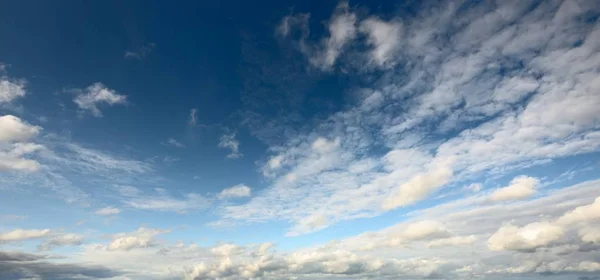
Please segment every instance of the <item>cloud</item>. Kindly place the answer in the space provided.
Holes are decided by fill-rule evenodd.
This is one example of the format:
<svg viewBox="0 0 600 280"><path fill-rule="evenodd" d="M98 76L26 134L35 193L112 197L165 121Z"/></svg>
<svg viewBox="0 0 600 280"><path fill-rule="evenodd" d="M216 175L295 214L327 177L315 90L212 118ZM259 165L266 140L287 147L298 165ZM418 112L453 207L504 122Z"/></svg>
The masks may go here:
<svg viewBox="0 0 600 280"><path fill-rule="evenodd" d="M184 195L180 198L174 197L164 190L157 191L156 194L145 194L133 187L128 187L127 192L121 192L122 195L121 202L126 206L133 209L153 211L168 212L184 213L188 211L205 209L210 205L211 201L203 196L195 193L189 193ZM132 191L134 189L137 191Z"/></svg>
<svg viewBox="0 0 600 280"><path fill-rule="evenodd" d="M120 209L119 209L115 207L103 207L105 208L98 209L95 213L96 215L105 216L116 215L120 213Z"/></svg>
<svg viewBox="0 0 600 280"><path fill-rule="evenodd" d="M121 233L114 235L112 239L106 248L106 249L111 251L120 250L128 251L133 249L140 248L144 248L153 247L158 245L158 241L154 238L158 235L170 232L170 230L157 229L145 228L141 227L135 231L127 233Z"/></svg>
<svg viewBox="0 0 600 280"><path fill-rule="evenodd" d="M185 145L173 138L169 138L166 143L165 141L163 144L164 145L168 145L179 148L183 148L186 147Z"/></svg>
<svg viewBox="0 0 600 280"><path fill-rule="evenodd" d="M42 129L41 127L32 125L24 121L17 117L12 115L5 115L0 117L0 128L3 132L0 136L0 142L16 142L25 141L30 139L38 134Z"/></svg>
<svg viewBox="0 0 600 280"><path fill-rule="evenodd" d="M230 134L225 134L221 136L218 146L217 147L230 149L231 151L227 156L227 158L233 159L242 157L244 155L243 154L239 152L239 147L240 143L239 142L235 137L236 137L236 133L228 133Z"/></svg>
<svg viewBox="0 0 600 280"><path fill-rule="evenodd" d="M357 16L351 12L347 2L341 2L336 8L331 18L327 24L328 37L324 38L318 43L314 44L307 41L309 32L308 25L309 14L292 15L284 17L276 29L277 33L285 37L290 36L293 30L299 28L301 33L297 46L302 53L306 56L311 65L326 71L332 68L347 44L351 42L355 37L357 32L356 27Z"/></svg>
<svg viewBox="0 0 600 280"><path fill-rule="evenodd" d="M559 226L546 222L535 222L527 225L521 228L513 226L503 226L489 238L488 243L489 249L496 251L502 250L523 251L530 251L540 247L546 247L562 238L565 234L564 229Z"/></svg>
<svg viewBox="0 0 600 280"><path fill-rule="evenodd" d="M368 36L368 44L373 46L370 55L370 61L378 66L393 66L397 61L394 56L398 54L397 48L400 47L403 27L401 23L393 21L387 22L381 20L375 17L371 17L361 22L359 30Z"/></svg>
<svg viewBox="0 0 600 280"><path fill-rule="evenodd" d="M259 222L283 220L291 223L290 231L304 234L325 228L340 221L371 217L427 199L433 194L445 195L456 185L463 185L479 179L513 175L518 170L597 151L600 147L599 118L596 112L600 105L598 75L600 32L597 24L580 19L600 12L591 2L550 1L539 4L533 1L491 3L485 2L465 4L452 2L441 5L426 2L413 14L385 20L379 15L354 12L348 8L337 8L327 23L327 28L341 22L337 38L328 31L320 38L308 38L308 15L292 15L282 20L277 32L304 56L312 66L328 67L344 78L360 81L363 87L349 92L357 99L338 111L303 124L288 125L276 131L293 131L293 137L276 137L268 143L270 153L260 168L270 186L244 204L224 206L220 212L224 222ZM375 41L362 26L374 25L378 24L395 25L399 40L395 42ZM339 145L330 151L320 153L312 149L312 143L319 138L339 141ZM516 188L521 193L509 195L517 199L536 189ZM385 63L380 67L376 59L378 54ZM265 121L263 127L271 127L273 122ZM337 46L328 51L329 42ZM441 163L449 159L453 161L445 165Z"/></svg>
<svg viewBox="0 0 600 280"><path fill-rule="evenodd" d="M127 103L126 96L119 94L114 90L108 88L101 83L96 83L91 85L84 89L77 89L73 91L77 94L73 100L82 111L89 111L93 116L98 117L102 117L102 113L98 107L99 104L105 104L110 106Z"/></svg>
<svg viewBox="0 0 600 280"><path fill-rule="evenodd" d="M563 225L567 225L581 223L588 223L592 221L600 219L600 197L596 197L593 203L586 205L578 207L560 217L556 222Z"/></svg>
<svg viewBox="0 0 600 280"><path fill-rule="evenodd" d="M41 127L32 125L13 115L0 116L0 131L4 131L0 136L0 171L8 170L25 171L31 172L36 171L40 168L40 163L28 157L32 154L44 149L44 146L38 144L26 142L37 135L42 129Z"/></svg>
<svg viewBox="0 0 600 280"><path fill-rule="evenodd" d="M217 196L220 199L236 198L247 197L251 195L251 188L243 184L239 184L222 190Z"/></svg>
<svg viewBox="0 0 600 280"><path fill-rule="evenodd" d="M12 102L16 99L24 97L26 94L25 87L26 85L25 80L18 80L10 79L4 76L0 76L0 105ZM0 71L0 74L2 74L2 71Z"/></svg>
<svg viewBox="0 0 600 280"><path fill-rule="evenodd" d="M149 43L147 44L142 46L135 50L129 50L125 52L124 56L126 59L141 60L145 59L151 52L155 49L156 45L155 43Z"/></svg>
<svg viewBox="0 0 600 280"><path fill-rule="evenodd" d="M46 256L19 252L0 252L0 278L5 279L47 279L52 280L67 279L71 279L83 277L95 279L104 278L111 278L123 275L123 272L107 268L103 266L84 264L54 263L45 261Z"/></svg>
<svg viewBox="0 0 600 280"><path fill-rule="evenodd" d="M536 189L539 185L540 181L536 178L525 176L520 176L515 178L511 181L509 186L501 188L495 191L490 195L490 199L496 201L517 200L526 198L536 193Z"/></svg>
<svg viewBox="0 0 600 280"><path fill-rule="evenodd" d="M29 230L23 229L15 229L15 230L4 232L0 232L0 243L12 242L25 241L23 240L37 239L45 237L50 234L50 229L33 229Z"/></svg>
<svg viewBox="0 0 600 280"><path fill-rule="evenodd" d="M60 234L50 237L37 247L39 251L48 251L61 246L77 246L82 244L83 240L83 236L76 234L68 233L70 234Z"/></svg>
<svg viewBox="0 0 600 280"><path fill-rule="evenodd" d="M466 245L470 245L476 242L476 238L473 234L468 236L457 236L446 238L435 240L428 243L427 245L429 248L444 247L452 247Z"/></svg>
<svg viewBox="0 0 600 280"><path fill-rule="evenodd" d="M198 110L196 108L192 108L190 111L189 117L188 124L193 127L196 126L197 122L197 112Z"/></svg>
<svg viewBox="0 0 600 280"><path fill-rule="evenodd" d="M0 221L5 222L16 221L20 220L24 220L28 218L28 216L20 215L14 215L8 214L10 215L0 215Z"/></svg>

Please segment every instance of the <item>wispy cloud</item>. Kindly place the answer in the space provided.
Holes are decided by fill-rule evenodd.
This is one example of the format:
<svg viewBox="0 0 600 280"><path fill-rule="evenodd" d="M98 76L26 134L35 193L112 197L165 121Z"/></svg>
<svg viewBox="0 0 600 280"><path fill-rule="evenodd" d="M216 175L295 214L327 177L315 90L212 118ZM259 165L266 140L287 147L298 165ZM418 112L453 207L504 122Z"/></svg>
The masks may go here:
<svg viewBox="0 0 600 280"><path fill-rule="evenodd" d="M221 199L236 198L247 197L251 195L251 188L243 184L239 184L222 190L217 196L217 198Z"/></svg>
<svg viewBox="0 0 600 280"><path fill-rule="evenodd" d="M211 200L199 194L193 193L188 193L180 197L175 197L171 195L166 191L161 189L157 190L152 194L146 194L135 188L127 185L126 191L121 191L122 198L121 199L124 206L134 209L141 210L166 212L185 213L189 211L194 211L206 209L210 205ZM121 190L122 186L117 189Z"/></svg>
<svg viewBox="0 0 600 280"><path fill-rule="evenodd" d="M127 50L124 55L125 59L141 60L145 59L148 55L150 55L155 48L156 48L156 44L154 43L149 43L144 45L143 45L138 48L134 50Z"/></svg>
<svg viewBox="0 0 600 280"><path fill-rule="evenodd" d="M239 142L236 138L236 133L234 132L232 133L227 133L221 136L218 146L217 147L230 149L231 151L227 156L227 158L233 159L242 157L243 155L239 150L240 143Z"/></svg>
<svg viewBox="0 0 600 280"><path fill-rule="evenodd" d="M196 126L197 122L197 110L196 108L192 108L190 111L189 117L188 124L193 127Z"/></svg>
<svg viewBox="0 0 600 280"><path fill-rule="evenodd" d="M163 145L167 145L179 148L182 148L187 147L184 144L173 138L169 138L166 142L162 142Z"/></svg>

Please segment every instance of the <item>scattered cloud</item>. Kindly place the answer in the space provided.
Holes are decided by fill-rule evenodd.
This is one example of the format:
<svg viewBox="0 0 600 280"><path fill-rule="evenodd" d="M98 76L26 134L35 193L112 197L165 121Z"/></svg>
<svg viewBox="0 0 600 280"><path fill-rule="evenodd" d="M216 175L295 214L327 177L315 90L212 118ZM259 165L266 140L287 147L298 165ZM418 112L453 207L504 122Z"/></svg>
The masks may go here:
<svg viewBox="0 0 600 280"><path fill-rule="evenodd" d="M21 215L0 215L0 221L5 222L15 221L24 220L28 218L27 216Z"/></svg>
<svg viewBox="0 0 600 280"><path fill-rule="evenodd" d="M135 50L129 50L125 52L124 56L126 59L141 60L145 59L151 52L155 49L156 45L155 43L150 43L143 45L138 48Z"/></svg>
<svg viewBox="0 0 600 280"><path fill-rule="evenodd" d="M236 133L234 132L235 133L230 133L222 135L219 142L218 147L230 149L231 151L227 156L227 158L233 159L242 157L244 155L243 154L239 152L239 147L240 143L239 142L236 138Z"/></svg>
<svg viewBox="0 0 600 280"><path fill-rule="evenodd" d="M186 147L186 146L177 140L173 138L169 138L166 142L162 142L163 145L167 145L179 148L183 148Z"/></svg>
<svg viewBox="0 0 600 280"><path fill-rule="evenodd" d="M69 233L67 234L61 234L55 235L47 239L41 244L37 247L39 251L48 251L53 249L57 247L66 246L78 246L82 244L83 240L83 236L76 234Z"/></svg>
<svg viewBox="0 0 600 280"><path fill-rule="evenodd" d="M108 206L110 207L105 207L97 210L95 213L96 215L105 216L117 215L118 214L121 212L119 208Z"/></svg>
<svg viewBox="0 0 600 280"><path fill-rule="evenodd" d="M33 172L40 168L40 163L33 159L28 158L30 155L44 149L44 146L27 141L36 136L42 129L41 127L32 125L13 115L0 116L0 131L4 132L0 136L0 171L12 170Z"/></svg>
<svg viewBox="0 0 600 280"><path fill-rule="evenodd" d="M167 212L185 213L186 211L201 210L207 208L211 203L210 199L195 193L188 193L179 198L171 196L166 190L158 189L155 194L145 194L138 190L133 193L133 187L128 187L126 192L120 192L123 196L121 202L127 207L134 209L141 210Z"/></svg>
<svg viewBox="0 0 600 280"><path fill-rule="evenodd" d="M249 197L251 194L251 188L243 184L239 184L222 190L217 196L217 198L222 199L234 198Z"/></svg>
<svg viewBox="0 0 600 280"><path fill-rule="evenodd" d="M76 96L73 100L82 111L89 111L93 116L98 117L104 116L98 107L99 104L103 104L111 106L121 104L127 104L127 97L124 95L118 94L115 90L108 88L101 83L96 83L91 85L84 89L76 89L72 91L76 93Z"/></svg>
<svg viewBox="0 0 600 280"><path fill-rule="evenodd" d="M0 105L12 102L16 99L24 97L26 94L25 88L26 84L25 80L15 80L4 76L0 76ZM2 72L0 70L0 75Z"/></svg>
<svg viewBox="0 0 600 280"><path fill-rule="evenodd" d="M45 237L50 234L50 229L29 229L31 230L23 229L15 229L15 230L4 232L0 232L0 243L15 242L33 239L37 239Z"/></svg>
<svg viewBox="0 0 600 280"><path fill-rule="evenodd" d="M127 233L121 233L114 235L112 239L106 248L108 250L114 251L117 250L122 250L127 251L138 248L145 248L152 247L158 245L158 241L154 238L158 235L170 232L169 230L156 229L146 228L141 227L135 231Z"/></svg>
<svg viewBox="0 0 600 280"><path fill-rule="evenodd" d="M536 193L536 188L540 185L540 181L536 178L525 176L520 176L513 179L510 183L510 185L499 189L495 191L490 195L490 199L496 201L517 200L526 198Z"/></svg>

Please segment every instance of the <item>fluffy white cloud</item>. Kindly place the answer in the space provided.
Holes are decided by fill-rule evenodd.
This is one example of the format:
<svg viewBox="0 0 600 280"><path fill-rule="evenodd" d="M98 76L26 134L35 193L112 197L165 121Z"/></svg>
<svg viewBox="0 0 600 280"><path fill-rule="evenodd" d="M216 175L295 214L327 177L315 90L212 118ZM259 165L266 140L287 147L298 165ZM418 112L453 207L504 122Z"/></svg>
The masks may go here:
<svg viewBox="0 0 600 280"><path fill-rule="evenodd" d="M126 233L121 233L114 235L112 239L106 248L108 250L114 251L115 250L122 250L127 251L138 248L145 248L152 247L158 245L158 242L155 237L158 235L170 232L170 230L156 229L147 228L141 227L135 231Z"/></svg>
<svg viewBox="0 0 600 280"><path fill-rule="evenodd" d="M600 197L596 197L593 203L588 205L578 207L569 212L565 214L557 220L557 223L564 225L568 225L578 223L588 223L595 220L600 220Z"/></svg>
<svg viewBox="0 0 600 280"><path fill-rule="evenodd" d="M565 233L564 228L548 222L535 222L527 225L521 228L514 226L503 226L489 238L488 243L489 248L496 251L501 250L528 251L544 246L548 246L552 243L557 241L563 237Z"/></svg>
<svg viewBox="0 0 600 280"><path fill-rule="evenodd" d="M235 159L243 156L243 154L239 152L239 147L240 143L239 142L236 138L236 133L229 133L221 136L218 146L217 147L230 149L231 151L227 156L227 158Z"/></svg>
<svg viewBox="0 0 600 280"><path fill-rule="evenodd" d="M0 116L0 131L3 131L0 135L0 171L5 170L30 171L36 171L40 168L40 164L35 160L28 157L29 155L33 154L37 151L43 150L44 146L37 144L26 142L37 135L42 129L41 127L32 125L12 115L6 115L4 116Z"/></svg>
<svg viewBox="0 0 600 280"><path fill-rule="evenodd" d="M38 134L42 129L41 127L32 125L15 116L11 115L0 116L0 131L3 131L0 135L0 141L5 142L16 142L25 141L30 139Z"/></svg>
<svg viewBox="0 0 600 280"><path fill-rule="evenodd" d="M46 240L38 246L38 250L42 251L46 251L54 249L55 247L68 246L74 246L81 245L83 241L83 236L76 234L69 233L67 234L59 234L51 237Z"/></svg>
<svg viewBox="0 0 600 280"><path fill-rule="evenodd" d="M539 179L532 177L524 176L520 176L513 179L508 186L499 189L495 191L490 195L490 199L496 201L517 200L525 198L530 196L536 193L536 189L540 183Z"/></svg>
<svg viewBox="0 0 600 280"><path fill-rule="evenodd" d="M98 107L99 104L105 104L110 106L119 104L123 104L127 103L125 95L118 94L115 90L108 88L101 83L96 83L91 85L84 89L76 90L77 95L73 100L81 110L88 111L93 115L97 117L102 117L102 113Z"/></svg>
<svg viewBox="0 0 600 280"><path fill-rule="evenodd" d="M239 184L222 190L217 196L220 199L234 198L247 197L251 195L251 188L243 184Z"/></svg>
<svg viewBox="0 0 600 280"><path fill-rule="evenodd" d="M106 216L115 215L120 213L120 209L115 207L112 207L108 206L110 207L105 207L97 210L95 213L97 215Z"/></svg>
<svg viewBox="0 0 600 280"><path fill-rule="evenodd" d="M33 229L29 230L23 229L15 229L15 230L4 232L0 232L0 243L11 242L21 241L33 239L38 239L47 236L51 233L50 229Z"/></svg>

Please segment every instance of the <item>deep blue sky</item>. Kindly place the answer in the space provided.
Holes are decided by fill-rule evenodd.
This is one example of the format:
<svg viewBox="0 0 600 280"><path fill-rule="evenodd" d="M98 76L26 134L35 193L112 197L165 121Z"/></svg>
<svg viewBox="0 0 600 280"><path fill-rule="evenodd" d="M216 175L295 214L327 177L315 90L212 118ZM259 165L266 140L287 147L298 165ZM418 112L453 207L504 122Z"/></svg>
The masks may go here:
<svg viewBox="0 0 600 280"><path fill-rule="evenodd" d="M78 271L92 278L129 279L329 279L410 279L433 278L462 279L521 279L590 277L600 273L599 181L600 109L600 8L597 1L263 1L62 1L0 1L0 271L0 278L76 279ZM37 259L43 254L64 258L71 265L64 270L53 261L5 261L1 256L16 256Z"/></svg>

